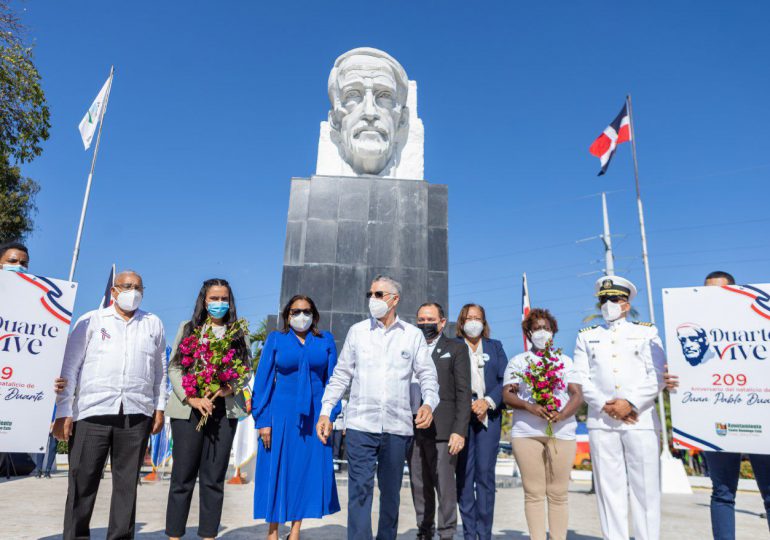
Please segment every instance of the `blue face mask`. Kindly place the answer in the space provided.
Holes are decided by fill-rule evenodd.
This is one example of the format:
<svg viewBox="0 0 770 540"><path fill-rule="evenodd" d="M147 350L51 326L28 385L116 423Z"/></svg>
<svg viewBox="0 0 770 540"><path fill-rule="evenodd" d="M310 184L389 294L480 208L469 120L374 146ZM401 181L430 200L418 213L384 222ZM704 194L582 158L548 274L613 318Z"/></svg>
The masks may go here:
<svg viewBox="0 0 770 540"><path fill-rule="evenodd" d="M211 317L215 319L221 319L228 313L229 309L229 302L219 301L215 302L209 302L207 305L207 310Z"/></svg>
<svg viewBox="0 0 770 540"><path fill-rule="evenodd" d="M3 270L20 273L26 273L27 269L23 266L22 265L18 265L4 264L3 266Z"/></svg>

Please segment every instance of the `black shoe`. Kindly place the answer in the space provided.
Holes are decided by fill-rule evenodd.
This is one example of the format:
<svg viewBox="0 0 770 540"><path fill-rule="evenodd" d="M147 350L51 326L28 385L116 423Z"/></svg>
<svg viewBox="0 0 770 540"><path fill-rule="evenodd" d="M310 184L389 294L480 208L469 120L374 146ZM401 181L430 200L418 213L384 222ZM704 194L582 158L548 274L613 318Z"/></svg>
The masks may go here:
<svg viewBox="0 0 770 540"><path fill-rule="evenodd" d="M43 473L42 471L38 471L35 475L36 479L37 477L38 479L43 477Z"/></svg>
<svg viewBox="0 0 770 540"><path fill-rule="evenodd" d="M51 473L49 472L45 472L44 477L48 479L51 479Z"/></svg>

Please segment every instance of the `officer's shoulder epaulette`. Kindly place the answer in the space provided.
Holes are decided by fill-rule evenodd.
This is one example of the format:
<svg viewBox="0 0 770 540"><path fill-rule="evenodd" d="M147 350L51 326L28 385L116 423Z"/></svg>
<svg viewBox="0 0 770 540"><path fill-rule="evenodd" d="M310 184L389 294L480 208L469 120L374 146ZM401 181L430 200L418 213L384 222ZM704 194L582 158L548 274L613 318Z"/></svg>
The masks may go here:
<svg viewBox="0 0 770 540"><path fill-rule="evenodd" d="M637 321L633 321L633 324L639 325L641 326L652 327L656 326L652 323L648 322Z"/></svg>
<svg viewBox="0 0 770 540"><path fill-rule="evenodd" d="M586 327L579 330L579 333L582 333L599 327L599 325L594 325L592 326Z"/></svg>

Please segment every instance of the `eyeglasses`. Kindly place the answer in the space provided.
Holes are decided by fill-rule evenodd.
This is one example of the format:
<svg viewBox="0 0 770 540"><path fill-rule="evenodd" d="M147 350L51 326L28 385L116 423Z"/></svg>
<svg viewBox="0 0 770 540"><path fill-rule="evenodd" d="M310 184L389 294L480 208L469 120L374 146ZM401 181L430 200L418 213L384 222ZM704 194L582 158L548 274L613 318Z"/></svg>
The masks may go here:
<svg viewBox="0 0 770 540"><path fill-rule="evenodd" d="M312 316L313 313L311 309L291 309L289 313L290 313L291 316L296 316L302 314L309 316Z"/></svg>
<svg viewBox="0 0 770 540"><path fill-rule="evenodd" d="M623 296L606 296L600 298L600 304L604 304L607 302L618 303L622 303L627 302L627 298Z"/></svg>
<svg viewBox="0 0 770 540"><path fill-rule="evenodd" d="M135 290L140 291L140 292L144 290L144 288L141 284L137 284L127 283L125 284L115 284L114 286L117 288L128 291L129 290Z"/></svg>
<svg viewBox="0 0 770 540"><path fill-rule="evenodd" d="M366 298L370 298L373 296L378 299L382 299L385 295L389 295L393 296L397 293L386 292L382 291L368 291L366 294Z"/></svg>

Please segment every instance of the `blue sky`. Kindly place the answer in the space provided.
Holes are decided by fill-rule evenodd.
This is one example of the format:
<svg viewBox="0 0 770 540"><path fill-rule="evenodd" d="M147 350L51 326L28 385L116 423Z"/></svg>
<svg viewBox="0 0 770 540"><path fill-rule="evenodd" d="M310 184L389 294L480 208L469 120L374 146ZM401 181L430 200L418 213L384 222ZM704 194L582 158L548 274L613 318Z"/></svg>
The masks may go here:
<svg viewBox="0 0 770 540"><path fill-rule="evenodd" d="M160 314L170 334L189 314L202 279L225 276L234 286L241 314L254 321L277 311L290 177L314 174L319 124L327 115L326 79L333 60L355 46L372 46L391 52L419 85L419 113L425 125L425 178L449 185L450 315L470 300L486 305L494 337L502 338L510 356L520 350L520 273L528 272L533 305L551 308L562 327L556 342L571 351L582 318L593 310L592 285L602 267L601 241L575 242L601 233L600 190L608 191L618 270L635 282L641 291L636 303L642 318L648 320L629 144L621 146L606 176L597 179L599 161L587 153L588 146L618 112L628 91L633 96L640 171L658 322L662 322L660 288L697 285L713 269L731 270L740 282L768 283L770 169L769 42L766 30L770 5L758 0L727 5L713 1L630 3L419 2L393 1L383 4L328 2L76 2L20 2L52 114L52 128L43 155L22 170L41 184L35 233L29 238L34 273L67 278L91 153L84 152L76 126L115 64L116 76L107 114L76 279L80 284L76 313L94 308L101 294L110 264L139 269L148 287L143 307Z"/></svg>

